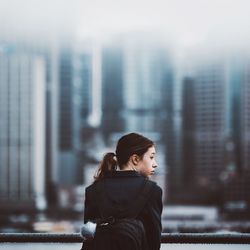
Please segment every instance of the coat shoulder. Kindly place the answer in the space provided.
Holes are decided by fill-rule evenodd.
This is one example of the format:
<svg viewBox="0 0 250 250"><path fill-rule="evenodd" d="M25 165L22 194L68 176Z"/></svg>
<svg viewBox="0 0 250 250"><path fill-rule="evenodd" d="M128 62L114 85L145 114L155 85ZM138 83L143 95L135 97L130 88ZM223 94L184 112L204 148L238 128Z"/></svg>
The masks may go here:
<svg viewBox="0 0 250 250"><path fill-rule="evenodd" d="M158 192L162 193L162 189L155 181L149 180L147 181L151 182L153 187L156 192Z"/></svg>
<svg viewBox="0 0 250 250"><path fill-rule="evenodd" d="M92 193L93 193L96 187L96 183L95 182L85 188L85 193L91 194Z"/></svg>

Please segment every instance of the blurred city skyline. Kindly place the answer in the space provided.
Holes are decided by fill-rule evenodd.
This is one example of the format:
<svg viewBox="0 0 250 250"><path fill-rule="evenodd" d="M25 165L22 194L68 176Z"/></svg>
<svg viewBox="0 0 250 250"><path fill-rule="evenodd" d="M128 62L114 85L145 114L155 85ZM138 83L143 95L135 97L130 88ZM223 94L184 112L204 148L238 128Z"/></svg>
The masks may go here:
<svg viewBox="0 0 250 250"><path fill-rule="evenodd" d="M1 128L1 163L3 196L21 195L18 188L22 182L22 168L27 172L23 159L29 162L29 173L33 174L37 180L34 187L30 178L29 183L30 196L34 189L40 207L46 206L45 196L51 194L50 189L66 185L76 185L87 184L97 164L101 159L100 155L108 148L112 147L121 134L132 131L148 134L158 143L160 166L158 179L170 200L180 202L190 186L190 196L185 202L199 202L212 203L216 202L214 195L222 173L248 171L248 142L248 77L249 53L235 50L220 54L215 50L198 49L190 51L186 57L178 58L172 53L172 45L155 37L151 38L144 34L114 36L113 40L81 43L48 43L42 46L36 44L32 41L24 42L9 40L1 43ZM195 194L194 185L201 186L210 198L203 193ZM11 168L18 169L20 176L12 177ZM29 125L30 131L22 131L24 124ZM18 151L18 157L13 160L10 155ZM32 161L37 163L33 173ZM23 151L24 145L27 151Z"/></svg>

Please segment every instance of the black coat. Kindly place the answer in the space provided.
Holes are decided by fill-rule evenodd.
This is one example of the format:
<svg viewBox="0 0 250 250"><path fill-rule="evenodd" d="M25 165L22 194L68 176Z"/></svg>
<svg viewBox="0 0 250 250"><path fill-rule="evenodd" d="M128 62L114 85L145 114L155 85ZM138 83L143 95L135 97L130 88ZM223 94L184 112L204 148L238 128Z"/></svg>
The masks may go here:
<svg viewBox="0 0 250 250"><path fill-rule="evenodd" d="M145 178L135 171L116 171L111 175L102 180L100 180L101 182L105 181L105 188L107 195L108 202L105 202L105 205L100 207L101 213L106 217L113 216L119 219L119 209L116 208L122 205L126 207L133 203L134 200L141 190ZM153 185L153 189L149 198L145 206L140 213L138 217L143 223L146 233L149 250L160 250L160 243L162 226L161 224L162 202L162 191L160 187L156 185ZM95 187L96 183L94 183L87 187L85 193L84 223L88 221L94 221L101 217L100 212L97 205L97 196Z"/></svg>

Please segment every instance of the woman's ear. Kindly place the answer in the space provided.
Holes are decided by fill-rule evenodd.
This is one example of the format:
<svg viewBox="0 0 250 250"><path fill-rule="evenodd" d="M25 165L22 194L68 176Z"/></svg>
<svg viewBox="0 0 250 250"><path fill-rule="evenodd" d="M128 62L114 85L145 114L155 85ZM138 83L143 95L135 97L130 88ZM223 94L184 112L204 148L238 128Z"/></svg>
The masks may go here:
<svg viewBox="0 0 250 250"><path fill-rule="evenodd" d="M132 162L135 166L138 165L140 158L138 155L134 154L131 156L131 160Z"/></svg>

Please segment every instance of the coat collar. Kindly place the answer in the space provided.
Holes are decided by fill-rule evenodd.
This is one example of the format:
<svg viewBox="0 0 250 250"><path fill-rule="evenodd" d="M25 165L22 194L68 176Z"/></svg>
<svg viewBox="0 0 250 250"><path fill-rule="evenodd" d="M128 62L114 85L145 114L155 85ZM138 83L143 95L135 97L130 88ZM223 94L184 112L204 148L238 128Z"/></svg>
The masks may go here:
<svg viewBox="0 0 250 250"><path fill-rule="evenodd" d="M111 177L138 177L142 176L136 171L132 170L127 170L125 171L116 171L111 173L110 176Z"/></svg>

